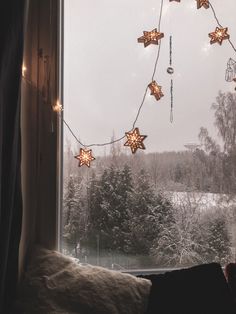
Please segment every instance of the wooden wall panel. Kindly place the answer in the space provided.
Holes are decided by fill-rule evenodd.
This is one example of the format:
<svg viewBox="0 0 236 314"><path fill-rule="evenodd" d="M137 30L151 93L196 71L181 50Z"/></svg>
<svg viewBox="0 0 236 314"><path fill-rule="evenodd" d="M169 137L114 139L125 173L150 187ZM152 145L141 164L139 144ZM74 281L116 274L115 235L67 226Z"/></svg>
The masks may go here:
<svg viewBox="0 0 236 314"><path fill-rule="evenodd" d="M26 66L25 77L22 82L22 117L21 121L22 129L22 174L23 196L23 220L21 244L20 248L21 256L20 268L22 268L25 262L25 257L34 244L39 244L47 248L56 248L57 222L57 169L58 117L56 113L52 111L52 106L56 103L58 96L58 46L59 0L30 0L28 10L28 21L26 25L24 55L24 65Z"/></svg>

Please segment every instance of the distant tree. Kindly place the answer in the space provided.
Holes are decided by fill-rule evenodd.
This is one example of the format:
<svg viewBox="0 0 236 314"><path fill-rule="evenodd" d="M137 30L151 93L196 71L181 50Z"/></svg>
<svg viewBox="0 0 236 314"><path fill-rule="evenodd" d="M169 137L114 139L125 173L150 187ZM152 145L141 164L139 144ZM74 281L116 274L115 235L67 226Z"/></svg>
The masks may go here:
<svg viewBox="0 0 236 314"><path fill-rule="evenodd" d="M64 176L65 178L69 178L69 176L73 174L73 163L74 161L72 147L70 140L67 137L65 140L64 163L63 166Z"/></svg>
<svg viewBox="0 0 236 314"><path fill-rule="evenodd" d="M68 181L66 191L64 198L63 222L63 237L67 244L70 249L71 247L74 252L75 257L78 257L78 250L80 246L81 239L85 236L84 214L85 216L84 209L85 209L83 196L82 193L82 185L80 181L80 183L76 182L75 178L71 175Z"/></svg>
<svg viewBox="0 0 236 314"><path fill-rule="evenodd" d="M177 267L191 265L202 262L201 251L203 243L201 241L204 237L203 229L200 226L200 220L199 209L195 203L190 198L190 196L186 192L185 199L182 198L178 205L172 211L172 218L162 224L162 228L158 238L155 240L151 250L151 253L155 258L157 264L163 266L168 266Z"/></svg>
<svg viewBox="0 0 236 314"><path fill-rule="evenodd" d="M217 129L219 137L223 144L223 149L221 152L220 146L215 140L211 138L206 128L200 128L199 138L201 141L205 150L209 156L209 163L213 173L216 175L213 176L213 183L218 181L220 178L220 191L227 193L236 193L236 95L232 93L223 93L219 92L219 94L216 99L216 103L211 106L214 111L215 119L215 125Z"/></svg>
<svg viewBox="0 0 236 314"><path fill-rule="evenodd" d="M205 238L205 242L207 246L207 250L204 252L205 258L208 262L217 262L223 265L227 264L230 260L231 252L231 243L229 233L227 226L226 220L223 214L219 212L215 211L207 215L205 222L205 227L207 228L207 232Z"/></svg>
<svg viewBox="0 0 236 314"><path fill-rule="evenodd" d="M120 247L122 251L126 253L129 251L130 237L130 228L129 221L133 205L133 180L132 173L130 167L126 164L120 173L120 180L119 193L121 197L120 202L120 206L122 223L120 227L120 236L119 234L117 235L121 237L120 238L118 242Z"/></svg>
<svg viewBox="0 0 236 314"><path fill-rule="evenodd" d="M88 221L87 236L88 246L91 247L95 248L97 244L97 236L99 236L102 226L105 222L104 223L104 218L101 214L101 206L102 199L100 191L101 187L100 186L100 182L95 173L93 173L90 179L90 180L88 188Z"/></svg>
<svg viewBox="0 0 236 314"><path fill-rule="evenodd" d="M199 138L206 152L216 153L220 152L220 147L216 142L214 139L213 140L209 134L207 129L201 126L199 134Z"/></svg>
<svg viewBox="0 0 236 314"><path fill-rule="evenodd" d="M95 237L100 239L100 250L116 251L125 252L127 245L127 238L129 233L128 228L128 222L130 202L130 197L132 190L132 181L131 172L128 166L126 166L121 170L112 167L105 169L99 181L95 182L92 180L90 190L91 195L90 204L90 217L89 221L90 229L90 243L96 244Z"/></svg>
<svg viewBox="0 0 236 314"><path fill-rule="evenodd" d="M111 165L118 167L120 166L120 161L121 149L120 142L115 142L111 144L110 149L110 166L113 166ZM111 142L115 141L116 139L115 133L114 130L111 138Z"/></svg>
<svg viewBox="0 0 236 314"><path fill-rule="evenodd" d="M220 136L223 141L224 147L224 151L228 153L235 151L236 147L236 93L224 93L220 92L216 99L216 103L212 104L212 108L215 112L215 125L218 131L218 135Z"/></svg>
<svg viewBox="0 0 236 314"><path fill-rule="evenodd" d="M172 219L172 207L169 201L160 193L156 195L150 183L150 178L147 172L142 168L137 175L136 183L134 187L133 196L133 205L132 210L130 214L130 226L131 236L130 240L131 242L130 249L133 254L148 255L155 239L158 237L164 225L167 226L168 222Z"/></svg>
<svg viewBox="0 0 236 314"><path fill-rule="evenodd" d="M158 183L160 186L160 180L161 164L159 158L160 158L160 154L156 153L151 153L148 157L148 171L150 172L150 176L156 190L158 186Z"/></svg>

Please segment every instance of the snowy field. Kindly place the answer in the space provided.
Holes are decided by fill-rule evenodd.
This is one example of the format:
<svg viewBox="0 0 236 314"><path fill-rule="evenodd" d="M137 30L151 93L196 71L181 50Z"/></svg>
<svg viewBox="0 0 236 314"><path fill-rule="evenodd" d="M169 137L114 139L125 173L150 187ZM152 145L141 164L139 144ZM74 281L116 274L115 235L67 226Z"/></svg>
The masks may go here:
<svg viewBox="0 0 236 314"><path fill-rule="evenodd" d="M208 193L186 192L168 192L168 196L173 203L174 204L179 206L184 204L185 205L189 205L194 206L197 210L197 208L202 211L204 211L219 208L223 209L227 209L231 207L235 207L236 210L236 197L228 196L230 195L220 194Z"/></svg>

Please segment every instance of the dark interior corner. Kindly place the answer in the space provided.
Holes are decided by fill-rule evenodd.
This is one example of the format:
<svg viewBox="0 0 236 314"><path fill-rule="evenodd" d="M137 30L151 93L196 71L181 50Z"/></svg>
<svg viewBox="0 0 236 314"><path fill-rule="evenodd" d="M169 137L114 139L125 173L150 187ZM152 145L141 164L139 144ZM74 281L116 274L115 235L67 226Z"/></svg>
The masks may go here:
<svg viewBox="0 0 236 314"><path fill-rule="evenodd" d="M58 120L52 109L58 98L58 18L59 2L55 0L46 1L30 0L0 2L1 21L0 79L1 129L1 178L0 245L1 249L0 266L0 313L6 314L16 291L17 277L21 278L26 264L26 259L33 245L38 244L51 249L55 249L57 245L57 189L58 131Z"/></svg>
<svg viewBox="0 0 236 314"><path fill-rule="evenodd" d="M22 106L21 111L22 139L22 188L24 209L23 218L21 244L20 248L21 254L21 265L23 265L24 257L30 247L36 243L48 248L56 248L56 224L57 218L56 213L57 195L56 191L57 187L57 163L58 123L56 114L53 112L52 107L56 102L58 98L58 28L58 1L33 1L26 2L26 9L24 43L23 61L26 69L22 82L21 99Z"/></svg>

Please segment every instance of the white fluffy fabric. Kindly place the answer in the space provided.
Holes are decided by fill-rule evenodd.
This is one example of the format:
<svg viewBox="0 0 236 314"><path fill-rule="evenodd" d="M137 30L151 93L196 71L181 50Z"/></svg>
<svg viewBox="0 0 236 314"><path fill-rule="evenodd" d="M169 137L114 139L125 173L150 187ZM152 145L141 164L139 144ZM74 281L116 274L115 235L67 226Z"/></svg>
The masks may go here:
<svg viewBox="0 0 236 314"><path fill-rule="evenodd" d="M149 293L151 286L151 282L145 279L137 278L131 275L105 269L100 267L90 266L81 266L69 258L57 252L41 249L37 249L34 254L19 290L19 295L16 313L33 314L50 314L54 313L75 314L145 314L147 306Z"/></svg>

